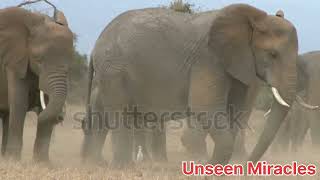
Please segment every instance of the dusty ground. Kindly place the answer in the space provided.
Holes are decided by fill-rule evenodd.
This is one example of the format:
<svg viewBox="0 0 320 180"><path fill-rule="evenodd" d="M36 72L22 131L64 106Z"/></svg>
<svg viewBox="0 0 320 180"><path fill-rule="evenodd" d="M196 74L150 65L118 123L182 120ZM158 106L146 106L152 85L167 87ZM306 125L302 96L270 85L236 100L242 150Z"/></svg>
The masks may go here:
<svg viewBox="0 0 320 180"><path fill-rule="evenodd" d="M32 180L37 179L89 179L96 180L104 179L108 180L133 179L167 180L186 179L206 179L203 177L186 177L182 175L179 168L182 160L188 160L187 155L179 140L181 134L181 130L173 130L169 128L168 139L168 150L169 162L166 164L143 164L131 169L122 170L110 169L106 166L90 166L81 164L80 158L80 151L82 140L82 132L79 128L79 123L75 122L72 117L75 112L83 110L81 108L73 107L69 107L67 118L63 125L59 125L55 128L54 139L51 146L51 150L50 154L52 162L52 166L48 167L40 164L36 164L32 162L32 149L35 137L35 119L34 114L28 114L28 119L25 126L23 156L22 162L18 163L1 159L0 164L0 179L28 179ZM271 156L269 152L265 155L263 159L272 162L282 163L297 160L300 162L308 162L317 164L320 156L310 150L310 143L308 140L302 152L294 155L286 153L276 156ZM256 138L261 130L261 125L265 120L262 118L263 112L256 111L252 116L250 126L255 130L246 132L248 137L247 148L251 150L256 141ZM242 177L222 178L225 179L320 179L320 174L313 177L283 177L277 178L273 177L247 178ZM108 138L104 150L104 154L107 160L111 160L110 147ZM212 150L213 144L211 140L207 139L209 146L209 152ZM210 177L209 179L214 179L214 177Z"/></svg>

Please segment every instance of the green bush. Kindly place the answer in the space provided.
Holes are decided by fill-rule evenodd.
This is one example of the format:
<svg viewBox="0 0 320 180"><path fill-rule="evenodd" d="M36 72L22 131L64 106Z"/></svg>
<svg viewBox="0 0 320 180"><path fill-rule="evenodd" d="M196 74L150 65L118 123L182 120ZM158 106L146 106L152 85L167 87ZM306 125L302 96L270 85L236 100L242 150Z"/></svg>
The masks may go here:
<svg viewBox="0 0 320 180"><path fill-rule="evenodd" d="M192 8L193 6L193 5L187 2L184 2L184 0L173 0L170 4L169 8L178 12L188 13L192 13L194 12Z"/></svg>
<svg viewBox="0 0 320 180"><path fill-rule="evenodd" d="M76 47L74 47L73 59L71 60L69 72L69 78L68 95L67 102L71 104L83 103L85 101L87 88L87 78L88 68L87 55L83 55L79 53L76 49ZM75 45L77 41L77 37L75 34L74 36L74 43Z"/></svg>

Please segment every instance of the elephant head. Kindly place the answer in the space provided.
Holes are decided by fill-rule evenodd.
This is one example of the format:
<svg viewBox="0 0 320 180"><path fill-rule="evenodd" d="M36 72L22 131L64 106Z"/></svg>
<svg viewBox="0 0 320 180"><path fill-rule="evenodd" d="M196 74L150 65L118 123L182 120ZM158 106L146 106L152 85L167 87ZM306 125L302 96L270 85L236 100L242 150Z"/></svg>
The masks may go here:
<svg viewBox="0 0 320 180"><path fill-rule="evenodd" d="M73 34L70 30L66 19L62 12L56 11L54 19L42 14L34 13L18 7L14 7L0 10L0 25L1 33L7 33L1 37L0 41L4 42L2 45L6 51L1 53L3 53L7 68L16 73L21 78L25 78L28 73L35 73L39 78L39 89L45 93L49 98L48 104L45 110L40 113L39 118L39 122L55 122L59 113L60 114L65 103L67 92L67 79L69 67L73 54Z"/></svg>
<svg viewBox="0 0 320 180"><path fill-rule="evenodd" d="M248 5L241 4L237 4L226 7L222 10L214 21L209 34L209 45L219 59L223 60L224 64L225 70L232 78L241 82L246 86L251 86L255 81L257 77L268 84L272 90L276 101L273 104L273 109L271 114L270 121L266 125L264 130L250 158L253 161L257 161L268 148L288 111L288 106L292 103L295 98L297 72L296 65L298 54L298 42L296 29L288 20L284 19L284 15L280 12L275 15L269 15L262 11Z"/></svg>

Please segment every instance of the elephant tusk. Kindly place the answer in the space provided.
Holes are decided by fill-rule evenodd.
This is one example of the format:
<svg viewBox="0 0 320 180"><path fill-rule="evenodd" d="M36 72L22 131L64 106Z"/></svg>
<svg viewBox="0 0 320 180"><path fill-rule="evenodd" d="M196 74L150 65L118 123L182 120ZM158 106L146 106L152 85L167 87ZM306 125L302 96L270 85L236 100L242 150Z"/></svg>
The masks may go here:
<svg viewBox="0 0 320 180"><path fill-rule="evenodd" d="M40 100L41 106L43 110L46 109L46 105L45 101L44 92L40 90Z"/></svg>
<svg viewBox="0 0 320 180"><path fill-rule="evenodd" d="M264 118L267 118L271 112L271 108L264 114Z"/></svg>
<svg viewBox="0 0 320 180"><path fill-rule="evenodd" d="M319 106L310 105L305 102L301 97L297 95L296 98L297 102L302 106L306 108L311 110L315 110L319 109Z"/></svg>
<svg viewBox="0 0 320 180"><path fill-rule="evenodd" d="M283 106L289 107L291 106L287 103L285 101L281 96L276 88L272 87L271 89L274 96L276 100L279 104Z"/></svg>

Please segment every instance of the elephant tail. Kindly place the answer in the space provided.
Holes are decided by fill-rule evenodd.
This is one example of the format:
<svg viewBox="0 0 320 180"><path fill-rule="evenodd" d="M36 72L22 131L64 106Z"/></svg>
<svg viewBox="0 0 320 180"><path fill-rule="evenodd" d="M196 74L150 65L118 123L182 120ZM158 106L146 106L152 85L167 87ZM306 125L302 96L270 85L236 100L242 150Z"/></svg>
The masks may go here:
<svg viewBox="0 0 320 180"><path fill-rule="evenodd" d="M90 106L91 97L92 85L93 76L94 72L93 67L93 59L91 55L88 69L88 83L87 96L86 105L89 106Z"/></svg>
<svg viewBox="0 0 320 180"><path fill-rule="evenodd" d="M92 84L94 72L93 65L93 59L92 55L91 55L89 63L88 72L88 84L87 89L86 106L86 117L82 123L82 129L83 129L85 133L89 133L92 127L92 118L91 114L92 114L91 102L91 98Z"/></svg>

